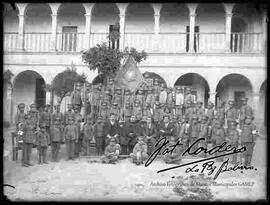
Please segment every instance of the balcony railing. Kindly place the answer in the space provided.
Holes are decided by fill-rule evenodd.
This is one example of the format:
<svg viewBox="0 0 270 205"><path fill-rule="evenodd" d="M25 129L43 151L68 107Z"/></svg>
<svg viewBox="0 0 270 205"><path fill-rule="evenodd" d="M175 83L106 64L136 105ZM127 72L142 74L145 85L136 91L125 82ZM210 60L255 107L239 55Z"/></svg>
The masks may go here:
<svg viewBox="0 0 270 205"><path fill-rule="evenodd" d="M157 35L153 33L125 33L124 40L124 46L133 47L139 50L145 50L146 52L167 53L185 53L189 51L189 33L161 33ZM108 43L108 33L90 33L90 45L86 44L85 39L85 33L56 33L56 52L79 52L85 48L89 48L94 46L103 42ZM260 53L263 49L263 33L232 33L231 36L230 49L232 53ZM226 49L226 33L195 33L194 42L194 50L198 53L224 53ZM23 50L29 52L46 52L53 51L51 48L52 37L51 33L31 33L29 32L24 34L24 39ZM12 32L4 33L4 51L13 52L11 51L22 50L21 46L18 33Z"/></svg>

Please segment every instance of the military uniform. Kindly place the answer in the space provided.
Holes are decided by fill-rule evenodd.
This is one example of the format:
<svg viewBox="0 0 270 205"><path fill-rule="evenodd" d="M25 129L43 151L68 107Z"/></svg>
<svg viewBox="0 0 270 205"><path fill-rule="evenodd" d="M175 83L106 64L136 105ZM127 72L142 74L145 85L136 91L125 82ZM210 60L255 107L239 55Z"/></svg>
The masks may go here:
<svg viewBox="0 0 270 205"><path fill-rule="evenodd" d="M239 138L240 140L239 133L236 129L236 123L235 121L231 121L231 125L229 127L231 128L227 128L226 136L227 140L226 140L228 144L230 144L232 146L237 148L239 144ZM232 163L236 163L237 159L237 154L233 154L230 158Z"/></svg>
<svg viewBox="0 0 270 205"><path fill-rule="evenodd" d="M81 110L82 102L81 86L80 82L79 84L78 82L75 86L75 90L71 93L71 103L73 106L77 106L79 107L79 111Z"/></svg>
<svg viewBox="0 0 270 205"><path fill-rule="evenodd" d="M35 104L31 104L30 106L30 110L28 114L29 114L30 120L33 127L34 125L34 128L38 128L36 127L40 125L37 124L39 124L39 120L40 116L38 111L36 110L36 106Z"/></svg>
<svg viewBox="0 0 270 205"><path fill-rule="evenodd" d="M89 156L90 154L90 145L91 143L96 144L96 142L94 136L94 128L92 124L92 120L91 116L88 116L87 118L87 122L84 124L83 129L84 138L83 139L84 151L83 149L84 155Z"/></svg>
<svg viewBox="0 0 270 205"><path fill-rule="evenodd" d="M64 124L65 126L68 125L68 119L70 118L74 118L74 112L72 110L72 104L68 104L68 109L64 114Z"/></svg>
<svg viewBox="0 0 270 205"><path fill-rule="evenodd" d="M74 159L75 149L75 144L78 140L79 135L78 131L78 127L75 123L74 125L74 120L75 119L71 118L68 120L72 120L72 124L68 124L65 128L64 130L64 134L66 142L67 152L68 159Z"/></svg>
<svg viewBox="0 0 270 205"><path fill-rule="evenodd" d="M201 121L203 116L205 115L205 111L203 107L202 108L203 103L201 102L197 102L196 114L198 118L199 121Z"/></svg>
<svg viewBox="0 0 270 205"><path fill-rule="evenodd" d="M109 115L110 110L109 110L107 102L103 102L101 105L101 107L99 116L101 116L102 120L105 120L103 121L107 120L107 119Z"/></svg>
<svg viewBox="0 0 270 205"><path fill-rule="evenodd" d="M208 119L208 125L211 126L212 125L212 121L214 117L214 105L211 101L210 103L209 101L206 113L206 115Z"/></svg>
<svg viewBox="0 0 270 205"><path fill-rule="evenodd" d="M183 114L182 109L182 105L176 105L175 112L175 113L177 116L178 117L182 117Z"/></svg>
<svg viewBox="0 0 270 205"><path fill-rule="evenodd" d="M154 79L153 86L153 90L155 98L155 101L159 101L160 87L159 83L159 79L155 78L157 79Z"/></svg>
<svg viewBox="0 0 270 205"><path fill-rule="evenodd" d="M139 102L140 107L143 108L145 103L145 97L144 92L142 88L141 87L138 91L138 93L135 97L135 99L134 103L137 102Z"/></svg>
<svg viewBox="0 0 270 205"><path fill-rule="evenodd" d="M239 114L238 113L237 109L236 109L233 107L234 103L233 101L229 101L229 103L228 103L230 107L229 108L226 112L226 116L228 128L229 126L230 125L232 121L237 121L238 119Z"/></svg>
<svg viewBox="0 0 270 205"><path fill-rule="evenodd" d="M132 157L132 162L138 165L143 164L144 161L148 158L147 149L147 144L143 141L143 137L141 135L139 138L139 142L137 142L133 149L133 151L130 155L131 159Z"/></svg>
<svg viewBox="0 0 270 205"><path fill-rule="evenodd" d="M242 98L241 100L243 104L240 109L240 128L242 128L246 116L253 116L251 117L255 116L253 114L253 109L248 105L246 103L248 99L249 98Z"/></svg>
<svg viewBox="0 0 270 205"><path fill-rule="evenodd" d="M18 111L17 114L15 118L16 129L17 131L21 129L20 128L25 122L25 116L26 114L24 113L25 105L24 103L20 103L18 106L19 113Z"/></svg>
<svg viewBox="0 0 270 205"><path fill-rule="evenodd" d="M145 100L146 104L150 104L151 107L153 107L155 102L155 97L153 93L152 89L148 89L147 91L146 98Z"/></svg>
<svg viewBox="0 0 270 205"><path fill-rule="evenodd" d="M133 101L133 98L131 94L130 90L125 89L124 94L124 103L129 103L130 105Z"/></svg>
<svg viewBox="0 0 270 205"><path fill-rule="evenodd" d="M136 119L135 117L135 121L131 121L133 120L131 116L131 120L130 121L126 123L127 135L129 138L128 150L131 151L135 145L137 141L137 138L140 134L141 136L142 130L140 129L140 125L136 120Z"/></svg>
<svg viewBox="0 0 270 205"><path fill-rule="evenodd" d="M48 133L46 131L46 123L42 123L40 127L41 130L39 131L38 132L36 136L37 136L36 142L37 148L39 155L38 153L39 158L38 162L40 165L43 161L43 163L47 163L46 157L47 153L47 148L50 142L50 137Z"/></svg>
<svg viewBox="0 0 270 205"><path fill-rule="evenodd" d="M150 104L146 103L146 105L143 109L142 114L143 115L142 120L145 121L146 121L147 117L150 116L152 117L153 113L153 111L150 106Z"/></svg>
<svg viewBox="0 0 270 205"><path fill-rule="evenodd" d="M23 142L23 156L22 165L25 166L32 166L31 162L30 164L31 158L33 144L35 143L35 127L36 127L32 122L29 114L28 116L27 114L26 119L27 117L26 122L23 126L22 131L23 129L23 134L22 138Z"/></svg>
<svg viewBox="0 0 270 205"><path fill-rule="evenodd" d="M49 107L51 106L47 105L46 104L45 109L40 115L40 119L39 122L42 123L44 123L46 127L46 131L50 136L50 126L52 122L52 116L50 112L49 111Z"/></svg>
<svg viewBox="0 0 270 205"><path fill-rule="evenodd" d="M123 155L127 155L128 153L128 146L130 138L126 135L128 135L127 130L128 132L127 128L126 124L128 124L124 121L120 120L119 123L119 143L121 147L122 153Z"/></svg>
<svg viewBox="0 0 270 205"><path fill-rule="evenodd" d="M143 126L142 131L142 133L145 138L146 139L144 139L146 143L148 148L148 152L146 152L150 155L151 155L154 149L154 147L158 139L157 127L156 126L154 123L147 123Z"/></svg>
<svg viewBox="0 0 270 205"><path fill-rule="evenodd" d="M256 126L251 122L247 123L245 122L242 127L241 140L242 147L243 146L245 146L247 150L243 153L244 161L244 165L246 166L250 166L253 152L256 139L256 135L257 131L256 130ZM250 116L246 116L245 121L248 117L251 121L252 117Z"/></svg>
<svg viewBox="0 0 270 205"><path fill-rule="evenodd" d="M157 123L159 122L160 118L162 118L162 110L160 106L160 104L161 103L157 102L156 101L155 106L153 110L153 114L154 122Z"/></svg>
<svg viewBox="0 0 270 205"><path fill-rule="evenodd" d="M120 110L117 103L113 103L111 109L110 108L110 113L114 113L116 117L117 120L119 120L120 116Z"/></svg>
<svg viewBox="0 0 270 205"><path fill-rule="evenodd" d="M200 124L198 123L198 119L196 115L195 114L192 118L191 124L190 124L188 132L189 138L189 146L191 146L199 137L200 128ZM197 144L193 146L193 149L196 149L198 145L199 144Z"/></svg>
<svg viewBox="0 0 270 205"><path fill-rule="evenodd" d="M200 145L198 146L203 147L206 149L207 147L207 142L209 141L208 136L208 131L209 127L207 123L207 116L202 116L201 118L201 122L199 128L199 138L205 138L205 140L200 142ZM202 157L206 157L206 153L202 153L201 155Z"/></svg>
<svg viewBox="0 0 270 205"><path fill-rule="evenodd" d="M188 148L189 144L189 128L190 124L188 123L188 119L185 115L183 118L183 122L180 129L179 138L181 142L183 145L182 149L185 150Z"/></svg>
<svg viewBox="0 0 270 205"><path fill-rule="evenodd" d="M123 103L122 100L123 102L122 92L121 88L116 88L115 93L113 97L113 103L117 103L119 109L120 108L121 108Z"/></svg>
<svg viewBox="0 0 270 205"><path fill-rule="evenodd" d="M100 87L96 86L95 85L94 91L92 97L93 95L92 102L91 115L92 115L94 119L98 119L97 118L99 111L99 107L101 103L101 95L100 91L101 93Z"/></svg>
<svg viewBox="0 0 270 205"><path fill-rule="evenodd" d="M164 84L163 83L159 94L159 102L162 104L166 104L167 100L167 91Z"/></svg>
<svg viewBox="0 0 270 205"><path fill-rule="evenodd" d="M104 163L111 163L115 164L118 160L120 152L121 152L121 148L119 144L113 144L110 143L105 149L104 156L101 157L101 161ZM115 143L115 139L111 137L110 142L114 142Z"/></svg>
<svg viewBox="0 0 270 205"><path fill-rule="evenodd" d="M81 124L82 122L82 116L79 112L79 107L76 107L75 110L74 115L75 125L77 126L78 132L78 142L75 143L75 157L78 157L81 150L83 138L83 131L82 127L83 128Z"/></svg>
<svg viewBox="0 0 270 205"><path fill-rule="evenodd" d="M132 114L133 115L138 119L140 119L138 120L142 119L142 107L140 105L140 101L139 100L135 100Z"/></svg>
<svg viewBox="0 0 270 205"><path fill-rule="evenodd" d="M61 120L60 121L60 125L63 126L64 126L64 114L60 112L60 105L57 105L56 111L53 113L52 118L52 122L53 122L57 119Z"/></svg>
<svg viewBox="0 0 270 205"><path fill-rule="evenodd" d="M211 132L211 140L213 144L213 148L215 146L221 145L224 141L225 143L225 132L223 128L222 126L221 128L221 123L219 122L217 122L213 128ZM219 157L218 159L217 157L217 161L222 161L223 159L223 157ZM218 153L215 153L215 157L217 154Z"/></svg>
<svg viewBox="0 0 270 205"><path fill-rule="evenodd" d="M166 103L168 108L171 109L174 105L174 101L173 97L172 88L168 88L167 94L167 98Z"/></svg>
<svg viewBox="0 0 270 205"><path fill-rule="evenodd" d="M60 149L61 142L63 142L64 141L63 130L64 132L63 128L60 123L60 118L55 118L54 123L54 124L51 128L51 144L52 158L54 161L58 161L58 156Z"/></svg>
<svg viewBox="0 0 270 205"><path fill-rule="evenodd" d="M105 135L104 120L103 122L102 118L98 118L97 122L94 124L93 131L96 143L97 154L100 156L103 152L105 148Z"/></svg>
<svg viewBox="0 0 270 205"><path fill-rule="evenodd" d="M222 102L220 102L220 104L217 110L216 114L217 118L221 123L222 127L224 125L225 121L225 112L224 103Z"/></svg>
<svg viewBox="0 0 270 205"><path fill-rule="evenodd" d="M176 87L175 100L175 105L178 106L183 105L184 103L184 97L183 88L182 88L178 86Z"/></svg>
<svg viewBox="0 0 270 205"><path fill-rule="evenodd" d="M132 114L132 109L129 103L126 103L123 109L122 110L122 114L120 114L124 117L124 121L126 122L129 121L130 118Z"/></svg>
<svg viewBox="0 0 270 205"><path fill-rule="evenodd" d="M190 101L189 100L186 104L185 115L189 120L189 122L190 124L193 116L194 115L196 114L196 112L192 106Z"/></svg>

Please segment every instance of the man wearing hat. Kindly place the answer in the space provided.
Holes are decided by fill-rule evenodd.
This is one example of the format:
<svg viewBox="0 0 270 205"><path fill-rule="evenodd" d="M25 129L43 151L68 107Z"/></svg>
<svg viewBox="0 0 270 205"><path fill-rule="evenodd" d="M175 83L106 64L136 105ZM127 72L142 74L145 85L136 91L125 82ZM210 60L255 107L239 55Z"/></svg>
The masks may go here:
<svg viewBox="0 0 270 205"><path fill-rule="evenodd" d="M205 111L203 107L203 102L199 101L198 100L196 110L196 114L198 118L198 119L200 122L202 118L205 114Z"/></svg>
<svg viewBox="0 0 270 205"><path fill-rule="evenodd" d="M40 113L40 123L44 123L46 127L46 131L50 136L50 126L52 123L52 116L50 112L49 113L50 105L48 104L47 103L44 107L43 111L44 112Z"/></svg>
<svg viewBox="0 0 270 205"><path fill-rule="evenodd" d="M129 139L128 142L129 142L128 146L128 150L130 153L133 149L137 141L136 142L137 136L138 136L142 134L142 130L138 121L135 115L131 115L129 122L126 123L126 129L127 129L126 133Z"/></svg>
<svg viewBox="0 0 270 205"><path fill-rule="evenodd" d="M83 153L85 156L89 156L90 154L90 144L95 144L96 147L96 141L94 137L94 130L92 117L89 115L88 114L86 121L86 122L83 126Z"/></svg>
<svg viewBox="0 0 270 205"><path fill-rule="evenodd" d="M24 133L22 137L23 145L23 155L22 153L23 158L22 162L22 166L26 166L26 167L31 166L33 165L29 162L31 161L32 148L35 141L35 131L36 125L32 122L30 114L26 114L25 117L25 124L24 124L22 129L23 133Z"/></svg>
<svg viewBox="0 0 270 205"><path fill-rule="evenodd" d="M176 146L174 145L177 143L178 138L177 138L173 136L168 136L169 140L169 142L168 146L174 147L175 146L175 148L171 151L173 152L167 152L164 157L164 162L167 164L179 164L181 161L181 156L182 158L181 153L182 153L181 150L180 146Z"/></svg>
<svg viewBox="0 0 270 205"><path fill-rule="evenodd" d="M64 125L67 126L68 124L68 119L72 117L73 119L74 117L74 113L72 109L73 108L72 104L67 104L67 109L68 109L64 114Z"/></svg>
<svg viewBox="0 0 270 205"><path fill-rule="evenodd" d="M84 100L85 106L85 115L87 115L91 113L91 107L93 95L92 84L88 82L86 82L85 98Z"/></svg>
<svg viewBox="0 0 270 205"><path fill-rule="evenodd" d="M221 123L222 127L224 125L225 121L225 106L224 108L225 103L221 101L220 103L219 101L218 108L216 114L217 118Z"/></svg>
<svg viewBox="0 0 270 205"><path fill-rule="evenodd" d="M159 95L159 102L162 104L166 104L167 100L167 90L165 86L165 84L161 84L161 87Z"/></svg>
<svg viewBox="0 0 270 205"><path fill-rule="evenodd" d="M155 99L155 101L159 101L160 87L159 79L157 78L155 78L153 84L153 88Z"/></svg>
<svg viewBox="0 0 270 205"><path fill-rule="evenodd" d="M214 147L220 145L226 141L225 131L224 129L221 125L220 121L216 121L216 122L213 128L212 127L211 136L212 146ZM218 159L217 157L217 161L223 161L223 157L219 157ZM216 151L215 155L216 157L217 153Z"/></svg>
<svg viewBox="0 0 270 205"><path fill-rule="evenodd" d="M52 116L52 121L53 123L56 119L60 119L60 125L61 127L64 126L64 117L63 113L60 112L60 104L58 104L54 107L56 107L55 111Z"/></svg>
<svg viewBox="0 0 270 205"><path fill-rule="evenodd" d="M130 138L126 135L128 135L127 131L128 133L127 126L127 122L124 122L126 121L120 119L119 122L119 143L121 147L121 151L123 155L127 155L128 153L128 146Z"/></svg>
<svg viewBox="0 0 270 205"><path fill-rule="evenodd" d="M145 142L147 143L148 149L148 154L151 155L155 145L157 141L157 128L155 124L154 125L153 120L151 116L152 115L148 115L146 120L146 124L144 125L142 129L142 133L145 138Z"/></svg>
<svg viewBox="0 0 270 205"><path fill-rule="evenodd" d="M238 148L239 142L240 142L240 138L238 130L236 128L237 122L235 121L231 121L229 126L228 127L225 131L226 131L226 142L232 146ZM237 160L237 156L239 155L235 154L232 154L234 155L231 155L230 159L231 163L235 164Z"/></svg>
<svg viewBox="0 0 270 205"><path fill-rule="evenodd" d="M47 151L48 146L50 142L50 136L46 131L47 128L47 124L43 122L43 123L40 124L40 131L37 132L36 144L38 152L38 163L41 164L43 163L46 164L48 163L46 159Z"/></svg>
<svg viewBox="0 0 270 205"><path fill-rule="evenodd" d="M117 121L118 119L119 121L120 115L120 110L118 106L118 104L119 103L115 102L114 103L113 102L110 110L110 113L114 113Z"/></svg>
<svg viewBox="0 0 270 205"><path fill-rule="evenodd" d="M59 117L55 117L53 123L54 121L54 123L51 128L51 145L52 157L53 161L58 162L58 157L60 149L61 143L62 142L64 142L64 137L63 132L64 130L61 123L61 118Z"/></svg>
<svg viewBox="0 0 270 205"><path fill-rule="evenodd" d="M129 102L125 102L124 108L120 111L122 111L121 116L123 116L123 118L125 122L129 121L130 117L132 114L132 110L131 106Z"/></svg>
<svg viewBox="0 0 270 205"><path fill-rule="evenodd" d="M206 115L202 115L201 118L201 120L199 128L199 132L198 137L200 138L204 138L205 140L200 142L199 147L204 147L206 150L207 146L207 142L209 141L208 137L209 127L207 123L207 119L208 120ZM206 157L206 153L201 152L201 157Z"/></svg>
<svg viewBox="0 0 270 205"><path fill-rule="evenodd" d="M20 103L19 105L18 103L17 111L17 115L15 117L16 130L18 131L21 130L22 127L25 122L25 105L24 103Z"/></svg>
<svg viewBox="0 0 270 205"><path fill-rule="evenodd" d="M100 113L99 116L101 116L101 117L104 121L108 119L110 111L108 106L107 102L103 102L101 105Z"/></svg>
<svg viewBox="0 0 270 205"><path fill-rule="evenodd" d="M251 106L247 105L248 98L243 97L242 99L241 97L242 106L241 104L240 113L240 127L241 129L244 123L244 120L246 116L250 116L253 117L254 115L253 110Z"/></svg>
<svg viewBox="0 0 270 205"><path fill-rule="evenodd" d="M70 159L72 160L74 159L75 151L75 143L78 143L79 133L78 127L77 126L74 122L74 117L71 117L71 115L68 119L68 125L65 127L64 132L65 139L66 143L67 153L67 159L70 160Z"/></svg>
<svg viewBox="0 0 270 205"><path fill-rule="evenodd" d="M153 111L153 115L154 121L157 125L159 122L159 120L162 114L162 110L160 102L156 101L155 104Z"/></svg>
<svg viewBox="0 0 270 205"><path fill-rule="evenodd" d="M146 122L147 121L147 117L150 116L154 115L153 114L153 111L151 107L150 103L146 103L145 106L144 108L143 106L142 113L143 116L142 119L143 120Z"/></svg>
<svg viewBox="0 0 270 205"><path fill-rule="evenodd" d="M187 101L186 103L185 112L185 116L189 118L189 122L190 124L193 116L194 115L196 115L196 110L195 110L193 105L191 101Z"/></svg>
<svg viewBox="0 0 270 205"><path fill-rule="evenodd" d="M173 89L171 88L167 88L167 98L166 103L167 107L171 109L174 103L173 96Z"/></svg>
<svg viewBox="0 0 270 205"><path fill-rule="evenodd" d="M119 125L116 118L117 117L115 113L111 112L110 115L109 120L105 123L104 128L104 133L106 137L107 141L106 139L107 144L106 142L107 145L110 138L115 138L117 141L118 144L119 130Z"/></svg>
<svg viewBox="0 0 270 205"><path fill-rule="evenodd" d="M208 125L211 126L212 124L212 123L214 116L214 104L212 102L208 102L207 108L206 115L208 119Z"/></svg>
<svg viewBox="0 0 270 205"><path fill-rule="evenodd" d="M256 126L252 123L253 117L254 116L246 115L243 126L242 125L241 141L241 145L246 147L247 150L243 153L244 161L244 166L249 166L251 165L251 161L255 144L258 132L257 133Z"/></svg>
<svg viewBox="0 0 270 205"><path fill-rule="evenodd" d="M166 115L164 115L163 119L159 126L159 139L163 138L165 136L169 136L173 135L174 127L174 126L170 121L170 117ZM169 140L168 138L167 140Z"/></svg>
<svg viewBox="0 0 270 205"><path fill-rule="evenodd" d="M237 121L238 119L238 115L239 115L237 110L234 106L234 102L230 100L228 103L229 104L229 108L227 109L226 114L227 126L229 127L231 123L229 122L233 121Z"/></svg>
<svg viewBox="0 0 270 205"><path fill-rule="evenodd" d="M190 138L189 139L189 146L190 146L198 139L200 130L200 124L198 122L198 118L195 113L195 115L192 116L191 124L190 124L188 134ZM192 147L195 149L196 149L198 144L196 144Z"/></svg>
<svg viewBox="0 0 270 205"><path fill-rule="evenodd" d="M77 106L79 107L79 111L81 110L82 102L81 86L81 83L76 83L75 85L75 89L76 90L72 91L71 96L71 103L73 106Z"/></svg>
<svg viewBox="0 0 270 205"><path fill-rule="evenodd" d="M142 87L140 87L138 91L138 92L135 97L135 101L138 101L141 108L143 108L145 102L145 98L144 91Z"/></svg>
<svg viewBox="0 0 270 205"><path fill-rule="evenodd" d="M147 144L143 141L144 137L142 136L138 136L137 138L137 142L133 149L133 151L130 155L131 159L132 157L132 162L136 164L137 165L143 164L146 159L148 158L147 149Z"/></svg>
<svg viewBox="0 0 270 205"><path fill-rule="evenodd" d="M125 89L124 92L124 103L130 103L134 100L132 98L131 91L129 89Z"/></svg>
<svg viewBox="0 0 270 205"><path fill-rule="evenodd" d="M153 107L155 100L155 96L154 96L152 88L149 88L147 91L145 102L148 104L150 104L151 107Z"/></svg>
<svg viewBox="0 0 270 205"><path fill-rule="evenodd" d="M137 98L134 102L134 105L132 115L133 115L139 120L143 119L142 118L142 108L140 104L140 102Z"/></svg>
<svg viewBox="0 0 270 205"><path fill-rule="evenodd" d="M29 118L31 122L31 123L34 127L36 129L39 125L38 126L39 122L39 117L40 119L39 113L36 108L36 103L35 105L34 103L30 105L30 109L28 113L29 114Z"/></svg>
<svg viewBox="0 0 270 205"><path fill-rule="evenodd" d="M83 136L83 125L82 127L83 122L82 115L80 113L80 109L79 105L76 105L74 108L74 117L75 125L77 126L78 132L78 142L75 143L75 157L79 157L79 152L80 154L82 144Z"/></svg>
<svg viewBox="0 0 270 205"><path fill-rule="evenodd" d="M99 116L96 123L94 125L93 129L93 133L96 143L96 147L98 156L102 156L100 155L104 152L105 148L105 129L104 125L105 126L104 122L106 122L101 118L103 117Z"/></svg>
<svg viewBox="0 0 270 205"><path fill-rule="evenodd" d="M113 103L117 103L119 110L122 106L122 89L120 88L116 88L115 91L113 98Z"/></svg>
<svg viewBox="0 0 270 205"><path fill-rule="evenodd" d="M117 160L118 161L120 153L121 153L121 149L120 145L116 143L116 139L115 138L111 138L109 141L109 145L105 148L104 156L101 157L102 164L103 163L116 164Z"/></svg>

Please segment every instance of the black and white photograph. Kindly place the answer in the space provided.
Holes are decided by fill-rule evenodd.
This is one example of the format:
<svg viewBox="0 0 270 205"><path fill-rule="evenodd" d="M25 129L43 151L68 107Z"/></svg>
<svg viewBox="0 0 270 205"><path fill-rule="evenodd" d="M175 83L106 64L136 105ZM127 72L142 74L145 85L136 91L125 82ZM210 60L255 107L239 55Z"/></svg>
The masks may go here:
<svg viewBox="0 0 270 205"><path fill-rule="evenodd" d="M267 200L267 35L268 14L267 4L250 2L135 2L96 2L90 0L82 2L18 2L14 1L2 3L3 23L3 85L3 200L15 202L36 201L78 202L89 201L161 201L165 202L263 201Z"/></svg>

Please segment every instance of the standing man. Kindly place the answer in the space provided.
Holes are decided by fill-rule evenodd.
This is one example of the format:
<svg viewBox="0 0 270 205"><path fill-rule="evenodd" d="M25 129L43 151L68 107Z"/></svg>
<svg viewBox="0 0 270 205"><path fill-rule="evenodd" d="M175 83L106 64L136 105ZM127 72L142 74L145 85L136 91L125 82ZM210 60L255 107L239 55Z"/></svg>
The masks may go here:
<svg viewBox="0 0 270 205"><path fill-rule="evenodd" d="M172 136L173 134L174 129L174 125L170 122L170 120L169 116L165 115L163 118L163 120L160 125L159 128L159 139L160 139L166 136ZM167 140L169 140L168 138Z"/></svg>
<svg viewBox="0 0 270 205"><path fill-rule="evenodd" d="M151 155L155 145L157 141L157 129L153 121L152 117L149 115L146 122L147 122L143 127L142 131L144 138L145 141L147 145L148 149L148 154Z"/></svg>
<svg viewBox="0 0 270 205"><path fill-rule="evenodd" d="M218 106L217 112L216 114L217 118L221 123L222 127L224 125L225 121L225 112L226 114L225 110L225 106L224 108L225 103L221 101Z"/></svg>
<svg viewBox="0 0 270 205"><path fill-rule="evenodd" d="M237 109L234 106L234 102L230 100L228 103L229 105L228 111L227 109L226 113L226 117L228 129L232 121L236 121L237 123L238 119L238 115L239 117Z"/></svg>
<svg viewBox="0 0 270 205"><path fill-rule="evenodd" d="M69 117L70 118L74 118L74 113L72 109L73 108L72 104L67 104L67 106L68 110L64 113L64 126L67 126L68 124Z"/></svg>
<svg viewBox="0 0 270 205"><path fill-rule="evenodd" d="M133 111L132 115L133 115L139 120L143 119L142 118L142 108L140 104L140 102L137 98L134 103Z"/></svg>
<svg viewBox="0 0 270 205"><path fill-rule="evenodd" d="M79 152L80 154L82 144L83 136L83 130L81 129L82 117L79 111L80 107L77 105L76 107L75 105L74 111L74 115L75 125L77 126L78 132L78 140L75 144L75 157L79 157Z"/></svg>
<svg viewBox="0 0 270 205"><path fill-rule="evenodd" d="M244 123L244 121L247 115L248 116L254 117L253 112L253 108L252 110L251 106L247 105L248 98L241 98L242 105L240 109L240 128L242 128Z"/></svg>
<svg viewBox="0 0 270 205"><path fill-rule="evenodd" d="M135 102L139 102L140 107L142 108L144 106L145 102L145 98L144 91L142 87L140 87L138 91L138 95L137 93L135 97Z"/></svg>
<svg viewBox="0 0 270 205"><path fill-rule="evenodd" d="M57 116L54 120L54 123L51 128L51 145L52 157L53 161L58 162L58 157L60 149L61 144L64 140L63 130L64 132L64 130L61 124L61 119L58 117Z"/></svg>
<svg viewBox="0 0 270 205"><path fill-rule="evenodd" d="M52 116L52 122L55 122L56 119L60 119L60 126L64 126L64 117L63 113L60 112L60 104L57 104L56 107L56 109Z"/></svg>
<svg viewBox="0 0 270 205"><path fill-rule="evenodd" d="M198 118L199 121L201 121L203 116L205 115L205 111L203 107L202 108L203 104L200 100L199 102L198 100L196 110L196 114Z"/></svg>
<svg viewBox="0 0 270 205"><path fill-rule="evenodd" d="M115 113L110 113L110 116L109 121L106 122L104 126L104 133L106 137L106 144L108 144L108 143L111 138L115 138L117 143L119 142L119 138L118 140L119 134L119 125L117 121L116 122L116 117Z"/></svg>
<svg viewBox="0 0 270 205"><path fill-rule="evenodd" d="M46 161L47 149L50 142L50 138L49 134L46 131L46 123L41 123L40 127L40 131L37 132L37 137L36 142L38 153L39 158L38 163L40 164L45 163L43 164L48 164L47 159Z"/></svg>
<svg viewBox="0 0 270 205"><path fill-rule="evenodd" d="M154 96L152 88L150 87L147 91L146 98L145 102L149 104L150 104L151 107L153 107L155 102L155 96Z"/></svg>
<svg viewBox="0 0 270 205"><path fill-rule="evenodd" d="M75 85L75 89L71 94L71 102L72 106L77 106L79 108L79 112L80 112L82 104L81 88L81 83L76 83Z"/></svg>
<svg viewBox="0 0 270 205"><path fill-rule="evenodd" d="M44 107L44 109L42 113L40 115L40 123L44 123L46 127L46 131L50 136L50 126L52 123L52 116L49 109L50 107L49 103L48 105L47 103Z"/></svg>
<svg viewBox="0 0 270 205"><path fill-rule="evenodd" d="M18 103L18 107L17 110L18 108L17 114L15 118L16 129L17 131L21 130L22 127L25 122L25 105L24 103L20 103L19 105Z"/></svg>
<svg viewBox="0 0 270 205"><path fill-rule="evenodd" d="M164 84L161 84L161 89L159 95L159 102L162 104L166 104L167 100L167 90Z"/></svg>
<svg viewBox="0 0 270 205"><path fill-rule="evenodd" d="M110 108L110 113L113 113L115 116L116 120L119 120L120 116L120 110L118 104L119 103L114 102L112 105L111 110Z"/></svg>
<svg viewBox="0 0 270 205"><path fill-rule="evenodd" d="M72 160L74 159L75 149L75 143L79 142L78 141L78 128L75 124L74 122L75 122L73 117L69 117L68 121L68 125L65 127L64 132L65 139L66 143L67 153L67 159L70 160L70 159Z"/></svg>

